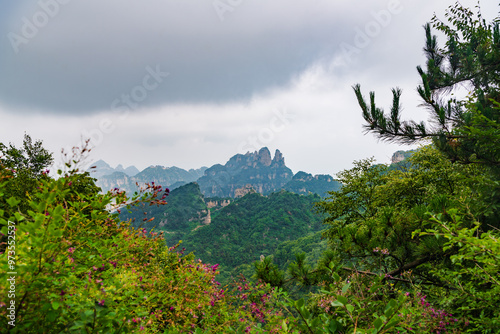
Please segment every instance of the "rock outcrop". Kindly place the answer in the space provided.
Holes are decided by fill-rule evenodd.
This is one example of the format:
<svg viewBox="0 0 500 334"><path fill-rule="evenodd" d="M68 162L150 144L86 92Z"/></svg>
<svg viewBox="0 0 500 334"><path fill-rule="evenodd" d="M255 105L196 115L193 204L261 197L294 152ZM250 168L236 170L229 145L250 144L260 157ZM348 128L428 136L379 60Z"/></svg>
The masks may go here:
<svg viewBox="0 0 500 334"><path fill-rule="evenodd" d="M284 157L280 151L276 150L274 158L271 158L271 154L268 148L264 147L257 152L242 154L238 154L230 158L228 162L224 165L214 165L206 170L204 176L197 181L203 194L207 197L233 197L241 196L248 189L253 188L255 191L265 195L280 189L293 178L293 172L285 165Z"/></svg>

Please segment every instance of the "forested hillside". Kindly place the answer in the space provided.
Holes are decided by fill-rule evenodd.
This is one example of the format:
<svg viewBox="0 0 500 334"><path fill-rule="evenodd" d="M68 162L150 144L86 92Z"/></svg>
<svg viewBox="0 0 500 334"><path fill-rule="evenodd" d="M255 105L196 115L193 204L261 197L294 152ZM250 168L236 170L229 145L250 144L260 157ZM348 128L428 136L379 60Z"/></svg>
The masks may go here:
<svg viewBox="0 0 500 334"><path fill-rule="evenodd" d="M246 264L246 268L262 256L272 255L277 247L283 242L293 240L324 229L321 215L315 211L314 204L321 199L318 195L301 196L283 190L266 196L256 193L250 193L239 199L204 198L197 183L191 183L169 192L167 205L152 206L144 204L121 212L120 217L123 221L131 221L132 226L158 232L163 232L167 245L175 245L181 240L186 252L194 252L203 262L221 265L220 269L227 281L231 275L237 276L239 266Z"/></svg>

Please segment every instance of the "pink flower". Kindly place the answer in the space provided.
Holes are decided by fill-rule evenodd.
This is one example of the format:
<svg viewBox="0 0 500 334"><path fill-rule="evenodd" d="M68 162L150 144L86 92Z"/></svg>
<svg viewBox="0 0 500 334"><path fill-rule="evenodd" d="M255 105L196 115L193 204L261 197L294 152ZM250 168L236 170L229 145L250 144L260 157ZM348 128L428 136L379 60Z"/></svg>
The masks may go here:
<svg viewBox="0 0 500 334"><path fill-rule="evenodd" d="M68 249L68 251L69 253L73 253L75 250L76 249L72 247Z"/></svg>

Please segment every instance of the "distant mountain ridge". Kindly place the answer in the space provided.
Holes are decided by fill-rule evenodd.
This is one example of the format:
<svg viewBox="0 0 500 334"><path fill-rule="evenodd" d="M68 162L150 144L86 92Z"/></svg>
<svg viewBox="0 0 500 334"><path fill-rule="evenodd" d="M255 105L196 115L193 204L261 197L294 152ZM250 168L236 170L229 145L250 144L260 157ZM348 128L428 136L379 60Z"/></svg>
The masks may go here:
<svg viewBox="0 0 500 334"><path fill-rule="evenodd" d="M116 172L120 172L125 174L129 176L134 176L140 172L135 166L131 166L124 168L120 163L116 168L112 168L109 164L102 160L99 160L92 164L92 167L88 170L93 178L100 178L107 175L110 175Z"/></svg>
<svg viewBox="0 0 500 334"><path fill-rule="evenodd" d="M284 158L280 151L276 150L274 158L271 160L271 154L267 147L263 147L258 152L234 155L225 165L215 165L205 171L204 176L197 181L203 194L208 197L236 197L238 190L247 188L248 189L253 188L256 192L266 195L280 189L293 178L293 172L285 165Z"/></svg>
<svg viewBox="0 0 500 334"><path fill-rule="evenodd" d="M258 151L234 155L224 165L216 164L209 168L203 167L196 169L185 170L177 167L152 166L134 174L124 172L132 167L125 169L120 165L113 169L108 164L101 160L97 162L92 170L91 175L97 179L97 184L104 192L114 188L119 188L131 194L139 190L138 185L154 182L172 190L191 182L197 182L204 197L238 198L250 193L254 192L266 195L283 189L303 195L313 193L325 196L328 191L336 191L341 185L329 175L316 175L300 172L294 175L291 169L286 166L284 156L280 151L276 150L273 158L267 146Z"/></svg>

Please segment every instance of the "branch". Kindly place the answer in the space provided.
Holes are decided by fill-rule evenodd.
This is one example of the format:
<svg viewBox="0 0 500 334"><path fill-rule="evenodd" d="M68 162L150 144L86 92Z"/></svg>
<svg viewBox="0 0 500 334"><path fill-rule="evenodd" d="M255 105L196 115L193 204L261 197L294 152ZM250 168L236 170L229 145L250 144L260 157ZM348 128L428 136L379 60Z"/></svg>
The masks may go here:
<svg viewBox="0 0 500 334"><path fill-rule="evenodd" d="M367 271L363 271L346 267L344 267L340 268L347 271L354 272L369 275L375 276L379 276L379 274ZM385 274L385 279L393 280L398 281L404 282L411 283L411 281L405 279L397 278L391 276L387 274Z"/></svg>

